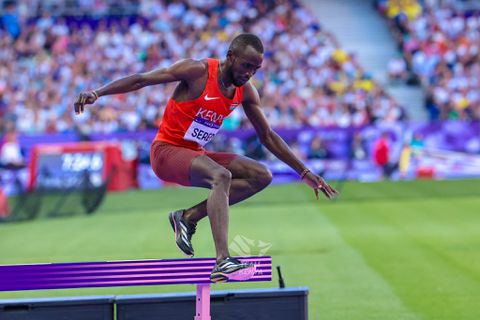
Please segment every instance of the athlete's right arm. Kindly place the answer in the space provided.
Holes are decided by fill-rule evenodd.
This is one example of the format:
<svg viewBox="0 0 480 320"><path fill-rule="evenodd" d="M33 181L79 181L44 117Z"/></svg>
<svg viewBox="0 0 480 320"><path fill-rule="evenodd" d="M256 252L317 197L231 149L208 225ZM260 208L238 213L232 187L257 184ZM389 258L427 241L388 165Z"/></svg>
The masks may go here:
<svg viewBox="0 0 480 320"><path fill-rule="evenodd" d="M83 113L85 104L93 104L100 96L125 93L137 90L147 86L184 80L188 82L193 80L203 75L206 70L206 66L202 61L190 59L185 59L179 61L172 65L166 68L159 68L148 72L132 74L126 77L115 80L97 89L80 93L74 104L75 114Z"/></svg>

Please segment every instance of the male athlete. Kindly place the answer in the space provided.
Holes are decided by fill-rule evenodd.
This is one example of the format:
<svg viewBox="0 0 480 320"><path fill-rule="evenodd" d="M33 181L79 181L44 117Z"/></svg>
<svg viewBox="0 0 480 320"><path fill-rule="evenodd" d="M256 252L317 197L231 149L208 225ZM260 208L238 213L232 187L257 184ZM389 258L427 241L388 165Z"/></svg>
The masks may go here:
<svg viewBox="0 0 480 320"><path fill-rule="evenodd" d="M195 232L197 222L208 215L216 250L216 264L211 274L211 281L218 282L229 280L245 280L254 275L255 266L230 257L228 241L229 206L249 198L266 187L272 180L271 172L259 162L236 154L206 151L203 146L215 136L225 118L237 107L242 105L246 115L253 125L262 144L277 157L297 172L305 183L312 187L318 200L318 189L329 199L338 193L319 176L311 172L292 152L286 143L270 127L261 109L259 94L249 80L262 65L264 48L260 39L252 34L241 34L232 41L224 61L213 59L198 60L188 59L182 60L166 68L161 68L145 73L134 74L114 81L95 90L80 93L74 105L76 114L83 113L85 104L93 104L100 96L130 92L147 86L177 81L179 82L167 104L161 125L151 147L151 166L156 175L163 180L189 186L209 188L210 192L206 200L188 209L170 212L169 219L175 233L176 243L180 250L191 257L195 254L190 240Z"/></svg>

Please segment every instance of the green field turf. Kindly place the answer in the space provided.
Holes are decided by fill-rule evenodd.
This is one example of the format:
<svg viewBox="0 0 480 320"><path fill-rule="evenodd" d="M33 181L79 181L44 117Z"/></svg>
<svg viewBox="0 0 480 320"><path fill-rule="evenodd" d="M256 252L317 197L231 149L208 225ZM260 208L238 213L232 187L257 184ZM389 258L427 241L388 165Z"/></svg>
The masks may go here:
<svg viewBox="0 0 480 320"><path fill-rule="evenodd" d="M463 181L425 181L363 184L351 182L344 184L342 196L338 201L329 203L323 199L316 201L312 191L300 184L272 186L253 198L231 209L230 240L238 235L273 244L266 254L273 255L274 265L281 265L287 286L309 286L309 319L347 319L372 320L415 319L480 320L480 180ZM206 195L203 189L168 189L110 194L96 215L51 219L45 218L30 222L0 225L0 263L4 264L182 257L175 245L167 216L168 211L193 204ZM185 291L194 291L194 286L173 286L132 287L0 293L0 298L146 293ZM212 256L214 251L207 220L200 224L193 241L198 257ZM266 287L277 287L276 275L272 283L223 284L213 286L213 290Z"/></svg>

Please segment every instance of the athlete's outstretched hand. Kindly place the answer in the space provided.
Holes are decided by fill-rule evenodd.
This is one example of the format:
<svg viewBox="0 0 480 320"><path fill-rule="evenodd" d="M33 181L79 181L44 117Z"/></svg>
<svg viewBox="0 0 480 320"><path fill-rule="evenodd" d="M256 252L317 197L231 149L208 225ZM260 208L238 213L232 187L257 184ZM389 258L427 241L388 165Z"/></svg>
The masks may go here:
<svg viewBox="0 0 480 320"><path fill-rule="evenodd" d="M328 199L332 199L336 197L338 195L338 191L336 190L332 187L326 182L325 182L323 178L315 174L310 171L308 171L303 178L302 181L309 185L311 187L312 187L315 193L317 199L319 198L318 194L319 194L318 190L321 190Z"/></svg>
<svg viewBox="0 0 480 320"><path fill-rule="evenodd" d="M87 104L92 104L98 99L98 95L93 91L86 91L81 93L80 93L74 104L74 109L76 114L81 114L84 110L84 106Z"/></svg>

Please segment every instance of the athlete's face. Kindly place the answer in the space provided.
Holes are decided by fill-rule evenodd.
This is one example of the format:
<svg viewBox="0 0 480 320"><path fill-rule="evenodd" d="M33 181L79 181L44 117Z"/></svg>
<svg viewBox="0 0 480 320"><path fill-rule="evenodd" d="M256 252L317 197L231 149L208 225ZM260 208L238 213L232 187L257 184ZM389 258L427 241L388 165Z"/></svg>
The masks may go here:
<svg viewBox="0 0 480 320"><path fill-rule="evenodd" d="M229 58L231 63L230 72L231 70L232 83L237 87L244 85L256 72L260 68L263 61L263 54L259 53L251 46L247 46L247 48L242 52L236 53L229 51Z"/></svg>

